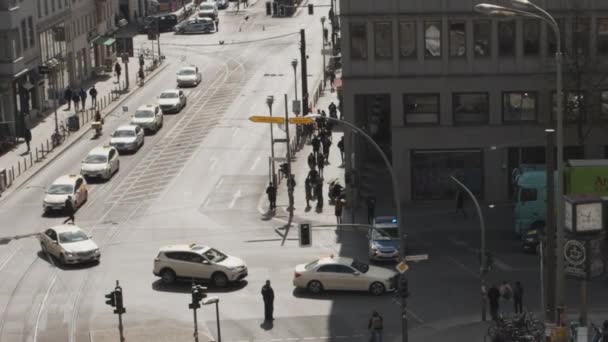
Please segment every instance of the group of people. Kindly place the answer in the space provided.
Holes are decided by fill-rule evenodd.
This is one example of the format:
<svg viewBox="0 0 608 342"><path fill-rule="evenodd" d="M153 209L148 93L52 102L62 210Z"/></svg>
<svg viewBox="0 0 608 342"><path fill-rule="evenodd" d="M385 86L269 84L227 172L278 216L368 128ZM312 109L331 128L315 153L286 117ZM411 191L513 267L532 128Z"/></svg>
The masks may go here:
<svg viewBox="0 0 608 342"><path fill-rule="evenodd" d="M524 290L520 281L516 281L513 287L507 281L503 281L500 286L496 286L496 284L491 285L486 294L489 302L491 316L493 320L497 320L500 311L501 301L505 306L506 311L506 306L513 302L514 308L514 312L518 314L523 312L523 302Z"/></svg>
<svg viewBox="0 0 608 342"><path fill-rule="evenodd" d="M72 89L68 86L64 92L64 99L68 106L67 110L70 110L73 101L74 109L76 111L84 111L86 108L87 92L81 86L80 90ZM96 99L98 94L94 84L88 92L88 94L91 98L92 104L92 109L98 104Z"/></svg>

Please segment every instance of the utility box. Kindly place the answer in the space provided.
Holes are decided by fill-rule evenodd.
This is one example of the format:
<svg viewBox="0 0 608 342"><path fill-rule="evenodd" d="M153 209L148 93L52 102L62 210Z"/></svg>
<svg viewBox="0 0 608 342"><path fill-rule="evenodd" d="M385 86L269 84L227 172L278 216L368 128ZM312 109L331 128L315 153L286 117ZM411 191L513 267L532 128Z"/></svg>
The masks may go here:
<svg viewBox="0 0 608 342"><path fill-rule="evenodd" d="M79 117L77 114L71 115L73 116L68 117L68 129L71 131L75 131L79 130L80 126L80 122Z"/></svg>

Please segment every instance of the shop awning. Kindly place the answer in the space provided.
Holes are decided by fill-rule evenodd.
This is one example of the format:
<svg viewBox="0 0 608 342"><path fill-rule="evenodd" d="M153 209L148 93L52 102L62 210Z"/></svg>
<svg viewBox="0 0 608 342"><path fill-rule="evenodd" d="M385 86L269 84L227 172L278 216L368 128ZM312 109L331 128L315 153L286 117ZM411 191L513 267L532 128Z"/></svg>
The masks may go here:
<svg viewBox="0 0 608 342"><path fill-rule="evenodd" d="M99 45L110 46L114 44L115 43L115 39L110 37L99 37L94 40L93 39L93 43Z"/></svg>

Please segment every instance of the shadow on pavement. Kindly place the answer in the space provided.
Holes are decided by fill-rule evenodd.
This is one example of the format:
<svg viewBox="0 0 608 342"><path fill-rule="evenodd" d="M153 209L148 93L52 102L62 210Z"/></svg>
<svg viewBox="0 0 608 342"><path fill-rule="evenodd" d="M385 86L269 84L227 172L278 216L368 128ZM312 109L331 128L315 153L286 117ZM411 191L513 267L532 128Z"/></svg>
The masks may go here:
<svg viewBox="0 0 608 342"><path fill-rule="evenodd" d="M207 281L198 280L194 281L179 281L173 284L163 284L161 280L157 280L152 283L152 289L156 291L164 292L185 293L190 293L192 288L192 283L203 286L207 287L207 293L228 293L237 291L242 289L246 287L248 283L246 280L243 280L235 283L231 283L225 288L219 288L212 285Z"/></svg>

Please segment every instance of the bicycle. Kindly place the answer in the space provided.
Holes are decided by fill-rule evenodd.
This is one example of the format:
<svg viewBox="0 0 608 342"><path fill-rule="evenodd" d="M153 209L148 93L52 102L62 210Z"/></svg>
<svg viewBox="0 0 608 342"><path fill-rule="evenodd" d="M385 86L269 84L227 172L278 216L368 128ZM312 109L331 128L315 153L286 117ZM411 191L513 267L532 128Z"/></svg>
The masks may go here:
<svg viewBox="0 0 608 342"><path fill-rule="evenodd" d="M54 148L62 144L65 140L69 133L63 123L62 123L58 126L58 130L51 135L51 140L53 148Z"/></svg>

